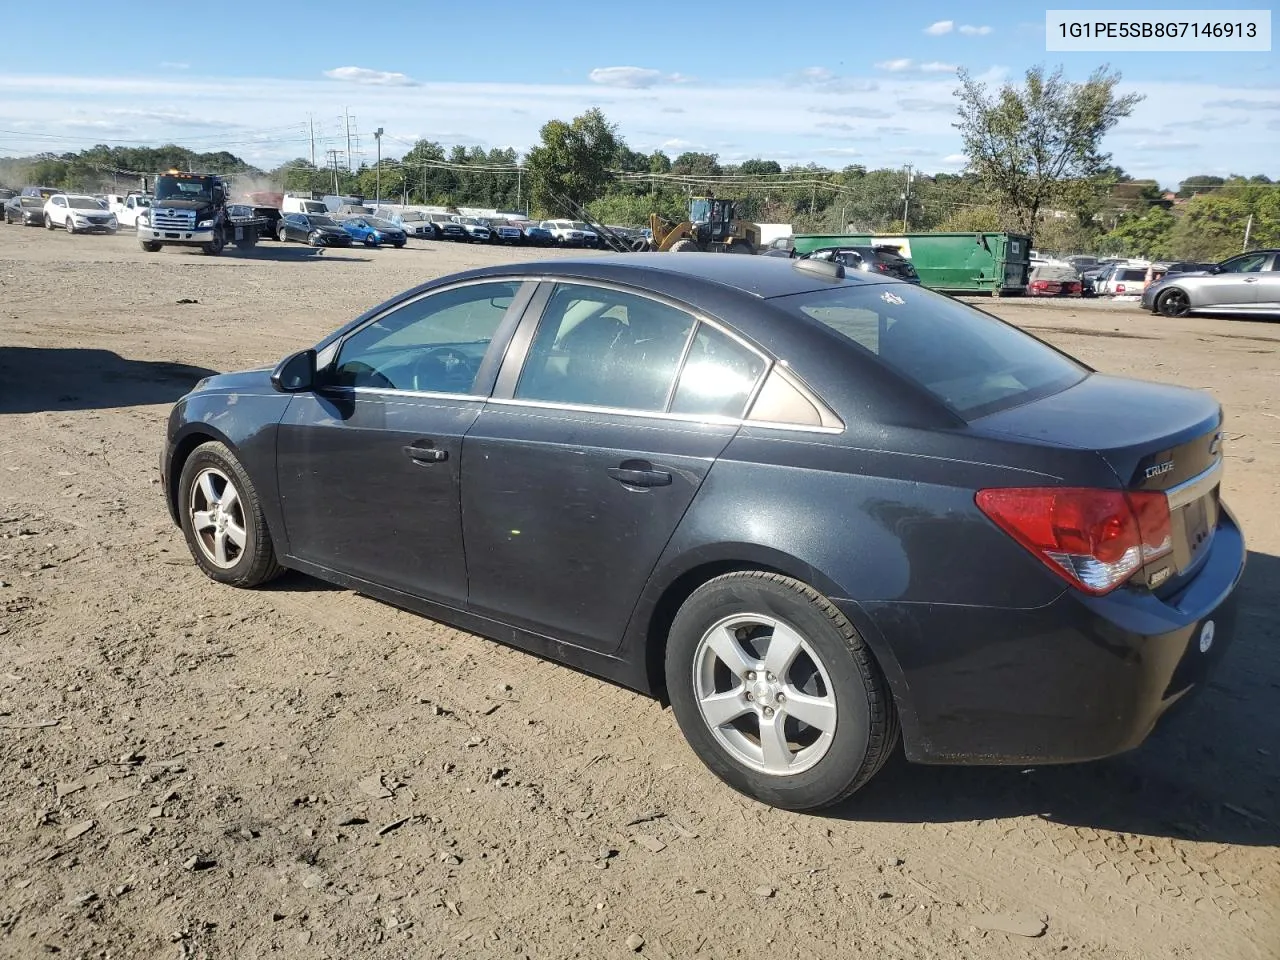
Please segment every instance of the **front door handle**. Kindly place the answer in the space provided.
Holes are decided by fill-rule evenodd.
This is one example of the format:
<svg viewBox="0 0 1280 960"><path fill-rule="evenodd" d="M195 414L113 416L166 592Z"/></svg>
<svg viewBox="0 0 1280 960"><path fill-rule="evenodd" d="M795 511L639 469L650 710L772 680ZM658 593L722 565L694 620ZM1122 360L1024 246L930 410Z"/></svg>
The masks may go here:
<svg viewBox="0 0 1280 960"><path fill-rule="evenodd" d="M671 485L673 476L668 472L655 469L648 462L626 461L622 465L607 469L608 476L627 486L640 487L653 487Z"/></svg>
<svg viewBox="0 0 1280 960"><path fill-rule="evenodd" d="M1254 277L1248 277L1244 279L1244 283L1254 283L1258 282L1258 278Z"/></svg>
<svg viewBox="0 0 1280 960"><path fill-rule="evenodd" d="M438 449L433 446L430 441L423 441L416 444L407 445L402 448L404 453L413 461L423 464L441 462L449 459L447 450Z"/></svg>

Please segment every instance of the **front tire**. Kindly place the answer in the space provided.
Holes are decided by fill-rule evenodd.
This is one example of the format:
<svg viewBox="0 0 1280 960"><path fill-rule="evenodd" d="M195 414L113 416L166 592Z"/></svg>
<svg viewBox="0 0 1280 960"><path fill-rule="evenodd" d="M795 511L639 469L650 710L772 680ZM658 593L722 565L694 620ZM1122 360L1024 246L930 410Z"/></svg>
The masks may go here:
<svg viewBox="0 0 1280 960"><path fill-rule="evenodd" d="M76 231L73 218L69 215L64 221L63 225L66 232L70 235L74 235Z"/></svg>
<svg viewBox="0 0 1280 960"><path fill-rule="evenodd" d="M1175 288L1162 293L1158 298L1156 306L1159 313L1166 318L1180 318L1188 316L1190 312L1190 303L1187 294L1182 290Z"/></svg>
<svg viewBox="0 0 1280 960"><path fill-rule="evenodd" d="M51 230L51 231L55 229L55 225L52 220L50 216L46 213L44 217L44 222L46 229Z"/></svg>
<svg viewBox="0 0 1280 960"><path fill-rule="evenodd" d="M720 575L697 589L679 609L670 631L665 662L667 692L681 730L695 752L715 775L738 791L770 805L789 810L813 810L841 802L871 779L891 754L897 742L898 722L887 683L869 648L839 609L809 586L786 576L756 571Z"/></svg>
<svg viewBox="0 0 1280 960"><path fill-rule="evenodd" d="M206 575L218 582L244 588L255 587L279 576L283 569L278 563L269 532L254 485L238 459L226 445L217 441L209 441L196 448L184 463L179 484L179 506L182 529L193 557Z"/></svg>
<svg viewBox="0 0 1280 960"><path fill-rule="evenodd" d="M143 251L149 253L155 253L161 251L162 243L151 241L140 241L140 246Z"/></svg>
<svg viewBox="0 0 1280 960"><path fill-rule="evenodd" d="M669 252L675 253L682 252L697 252L699 248L696 242L691 239L686 238L677 241L669 248Z"/></svg>
<svg viewBox="0 0 1280 960"><path fill-rule="evenodd" d="M221 233L216 232L213 239L206 243L202 244L202 249L205 255L216 256L221 254L225 245L224 239Z"/></svg>

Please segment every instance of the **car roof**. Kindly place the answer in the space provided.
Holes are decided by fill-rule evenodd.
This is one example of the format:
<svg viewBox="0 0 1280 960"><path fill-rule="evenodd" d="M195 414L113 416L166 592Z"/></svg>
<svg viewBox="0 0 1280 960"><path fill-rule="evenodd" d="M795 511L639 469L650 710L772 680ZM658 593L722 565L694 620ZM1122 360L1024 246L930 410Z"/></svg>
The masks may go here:
<svg viewBox="0 0 1280 960"><path fill-rule="evenodd" d="M843 281L821 277L797 268L793 259L716 253L683 253L629 253L587 258L573 258L510 264L482 269L478 275L527 274L533 270L550 278L557 277L604 280L630 284L678 298L687 299L690 281L712 284L763 299L786 296L840 285L851 286L890 282L878 276L847 273Z"/></svg>

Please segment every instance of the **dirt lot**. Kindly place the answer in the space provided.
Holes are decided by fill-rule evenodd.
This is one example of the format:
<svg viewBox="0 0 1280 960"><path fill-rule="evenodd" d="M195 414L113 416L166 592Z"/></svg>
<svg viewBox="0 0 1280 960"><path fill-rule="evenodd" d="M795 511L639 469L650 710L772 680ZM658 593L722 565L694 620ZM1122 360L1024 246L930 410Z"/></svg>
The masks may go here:
<svg viewBox="0 0 1280 960"><path fill-rule="evenodd" d="M289 958L625 957L670 957L1262 958L1280 956L1280 439L1280 324L1150 318L1132 306L995 302L996 311L1105 370L1211 389L1229 409L1227 498L1245 525L1251 548L1240 633L1224 670L1193 705L1137 752L1095 765L1037 770L921 768L895 761L871 787L826 817L785 814L738 797L705 773L666 712L646 698L295 574L260 592L234 592L200 576L164 509L156 469L168 406L204 373L270 363L394 292L436 274L527 253L427 243L407 250L328 252L264 245L253 258L141 253L130 238L82 237L0 227L0 957ZM1045 933L1035 939L993 929L1013 920Z"/></svg>

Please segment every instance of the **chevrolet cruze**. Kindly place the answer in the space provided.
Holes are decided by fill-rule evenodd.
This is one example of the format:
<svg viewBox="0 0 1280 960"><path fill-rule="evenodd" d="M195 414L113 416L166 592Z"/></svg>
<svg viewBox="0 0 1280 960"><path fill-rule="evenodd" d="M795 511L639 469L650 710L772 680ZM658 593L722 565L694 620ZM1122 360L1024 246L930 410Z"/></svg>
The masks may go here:
<svg viewBox="0 0 1280 960"><path fill-rule="evenodd" d="M774 806L810 810L839 801L869 781L900 741L909 760L930 763L1050 763L1098 758L1137 746L1169 707L1196 689L1230 642L1246 548L1238 524L1220 499L1223 411L1207 391L1109 377L983 312L916 286L823 261L651 253L489 267L431 281L378 306L274 368L211 376L174 406L162 459L164 493L198 566L217 582L252 588L290 567L663 698L698 757L727 784Z"/></svg>

